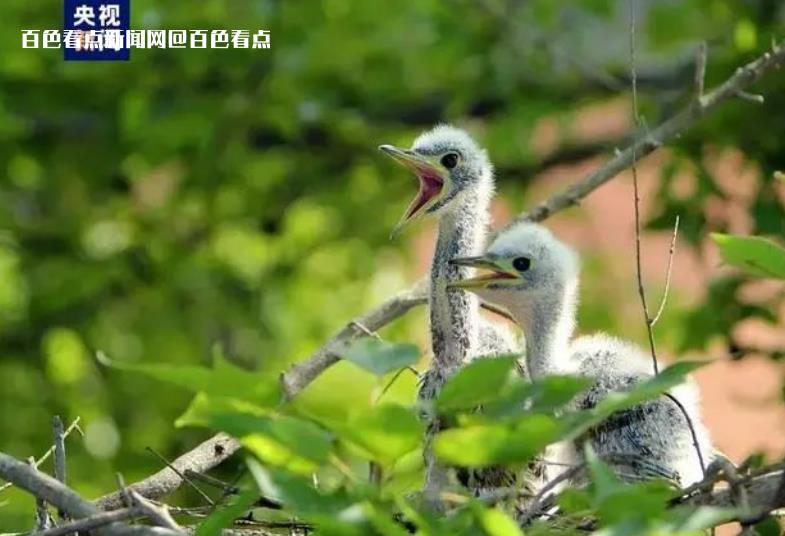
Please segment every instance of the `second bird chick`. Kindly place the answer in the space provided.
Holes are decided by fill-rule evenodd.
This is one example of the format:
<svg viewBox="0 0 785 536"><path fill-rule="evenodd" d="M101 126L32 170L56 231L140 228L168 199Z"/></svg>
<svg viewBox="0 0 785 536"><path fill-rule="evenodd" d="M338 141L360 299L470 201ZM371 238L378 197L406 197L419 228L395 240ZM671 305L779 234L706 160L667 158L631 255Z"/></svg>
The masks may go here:
<svg viewBox="0 0 785 536"><path fill-rule="evenodd" d="M483 255L452 260L457 265L485 269L484 274L458 282L452 285L474 292L486 300L506 308L523 330L526 338L527 367L532 380L536 381L545 375L577 373L593 380L593 386L577 399L577 407L585 409L593 407L611 392L628 390L653 376L651 358L635 345L604 334L573 338L578 298L579 276L579 259L574 251L556 238L544 226L521 222L503 230ZM580 463L585 442L626 481L661 477L683 487L703 479L703 471L685 415L673 400L663 396L616 414L564 449L568 457L560 462ZM691 381L671 390L670 395L681 403L693 424L702 457L708 463L712 454L711 442L700 416L697 386Z"/></svg>

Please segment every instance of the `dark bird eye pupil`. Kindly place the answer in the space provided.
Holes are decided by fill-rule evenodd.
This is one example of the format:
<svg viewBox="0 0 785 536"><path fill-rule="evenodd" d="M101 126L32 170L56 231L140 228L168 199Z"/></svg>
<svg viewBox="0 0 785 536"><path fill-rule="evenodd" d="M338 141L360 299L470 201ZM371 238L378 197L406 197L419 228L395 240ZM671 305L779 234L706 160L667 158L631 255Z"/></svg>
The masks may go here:
<svg viewBox="0 0 785 536"><path fill-rule="evenodd" d="M442 157L441 162L443 166L449 169L453 168L457 165L458 159L458 155L454 153L448 153Z"/></svg>
<svg viewBox="0 0 785 536"><path fill-rule="evenodd" d="M527 271L531 267L531 262L529 258L523 257L518 257L513 260L513 267L517 270L521 272Z"/></svg>

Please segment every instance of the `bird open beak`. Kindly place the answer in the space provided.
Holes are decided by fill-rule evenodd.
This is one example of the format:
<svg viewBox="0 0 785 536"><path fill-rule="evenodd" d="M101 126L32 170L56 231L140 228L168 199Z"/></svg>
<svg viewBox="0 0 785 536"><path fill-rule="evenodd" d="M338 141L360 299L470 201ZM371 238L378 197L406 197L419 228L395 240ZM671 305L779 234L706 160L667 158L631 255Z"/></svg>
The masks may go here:
<svg viewBox="0 0 785 536"><path fill-rule="evenodd" d="M509 272L498 266L494 260L481 256L472 257L455 258L448 261L453 265L471 267L491 271L487 273L453 282L447 284L447 288L473 289L485 287L490 283L504 280L519 279L518 275Z"/></svg>
<svg viewBox="0 0 785 536"><path fill-rule="evenodd" d="M404 226L417 219L423 214L438 200L444 190L444 185L448 178L445 173L426 157L409 150L401 149L391 145L381 145L379 149L390 156L398 163L415 173L419 182L419 191L396 226L391 233L391 238L395 238Z"/></svg>

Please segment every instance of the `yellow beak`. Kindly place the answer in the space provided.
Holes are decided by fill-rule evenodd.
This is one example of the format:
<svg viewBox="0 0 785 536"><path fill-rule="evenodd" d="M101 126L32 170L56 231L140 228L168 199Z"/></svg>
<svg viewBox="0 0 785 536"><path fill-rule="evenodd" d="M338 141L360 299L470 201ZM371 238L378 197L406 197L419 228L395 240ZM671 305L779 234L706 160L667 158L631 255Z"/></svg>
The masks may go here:
<svg viewBox="0 0 785 536"><path fill-rule="evenodd" d="M494 260L481 256L471 257L457 258L450 260L450 264L475 268L490 270L491 272L485 274L448 283L447 287L451 288L468 289L481 288L492 282L503 280L517 279L520 276L511 273L499 267Z"/></svg>

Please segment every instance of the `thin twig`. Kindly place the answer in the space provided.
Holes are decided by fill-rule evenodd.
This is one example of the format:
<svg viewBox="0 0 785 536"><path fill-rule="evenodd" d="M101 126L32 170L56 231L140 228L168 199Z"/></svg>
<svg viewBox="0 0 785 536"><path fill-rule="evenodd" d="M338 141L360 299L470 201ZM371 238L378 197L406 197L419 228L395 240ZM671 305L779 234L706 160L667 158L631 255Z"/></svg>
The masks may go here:
<svg viewBox="0 0 785 536"><path fill-rule="evenodd" d="M168 460L154 449L148 446L146 450L154 455L158 458L169 468L173 471L193 489L210 505L214 504L213 500L189 478L186 473L180 471Z"/></svg>
<svg viewBox="0 0 785 536"><path fill-rule="evenodd" d="M631 167L633 183L635 226L635 242L637 285L647 329L653 368L655 376L659 373L659 369L655 343L642 275L641 234L640 201L639 185L637 171L637 155L633 147ZM641 122L638 109L636 63L636 45L635 41L636 29L635 25L636 15L636 9L635 0L630 0L630 59L632 102L632 113L636 127L641 128Z"/></svg>
<svg viewBox="0 0 785 536"><path fill-rule="evenodd" d="M680 219L678 214L675 219L674 227L671 241L669 251L665 285L662 298L656 315L650 320L650 324L653 328L659 320L665 308L669 292L673 265Z"/></svg>
<svg viewBox="0 0 785 536"><path fill-rule="evenodd" d="M52 424L53 428L54 462L54 473L56 479L65 485L67 476L66 471L66 455L64 439L64 430L63 423L59 415L54 415ZM60 510L58 514L61 520L67 520L66 513Z"/></svg>
<svg viewBox="0 0 785 536"><path fill-rule="evenodd" d="M199 480L207 484L217 488L230 495L239 493L239 488L229 483L209 475L208 475L188 469L184 471L185 475L195 480Z"/></svg>
<svg viewBox="0 0 785 536"><path fill-rule="evenodd" d="M123 509L99 513L93 516L74 521L36 533L34 536L66 536L70 534L84 533L115 522L129 519L140 516L139 511L135 508L123 508Z"/></svg>
<svg viewBox="0 0 785 536"><path fill-rule="evenodd" d="M581 471L585 470L585 464L581 463L563 472L553 479L548 482L537 494L529 506L518 516L517 520L519 525L524 526L528 524L539 512L552 491L560 484L568 480L575 478Z"/></svg>
<svg viewBox="0 0 785 536"><path fill-rule="evenodd" d="M35 516L34 531L46 530L54 525L53 521L50 515L45 501L36 495L36 511ZM28 465L35 470L34 463L36 462L32 456L28 460Z"/></svg>
<svg viewBox="0 0 785 536"><path fill-rule="evenodd" d="M73 430L77 430L80 435L84 435L81 429L78 425L81 417L76 417L65 431L63 435L64 438L67 438ZM48 449L40 458L35 461L33 466L36 468L40 467L54 452L55 448L54 445ZM13 485L10 481L0 486L0 493Z"/></svg>
<svg viewBox="0 0 785 536"><path fill-rule="evenodd" d="M636 156L633 150L632 161L632 170L634 194L635 235L636 269L637 283L649 344L654 375L659 375L659 368L653 326L663 310L668 291L668 282L660 308L654 320L650 315L642 275L640 199L636 168ZM635 59L635 0L630 0L630 61L632 77L633 112L636 124L640 125L637 104L636 68ZM691 417L681 402L669 393L664 394L675 403L684 417L693 441L693 445L698 459L703 477L706 478L706 466ZM678 225L677 219L672 240L671 246L667 279L669 281ZM695 102L700 106L702 101L700 96Z"/></svg>
<svg viewBox="0 0 785 536"><path fill-rule="evenodd" d="M403 372L408 371L406 370L413 372L416 377L419 377L419 373L411 367L404 367L399 369L385 386L376 398L374 402L377 405L381 399L388 391L397 380Z"/></svg>

